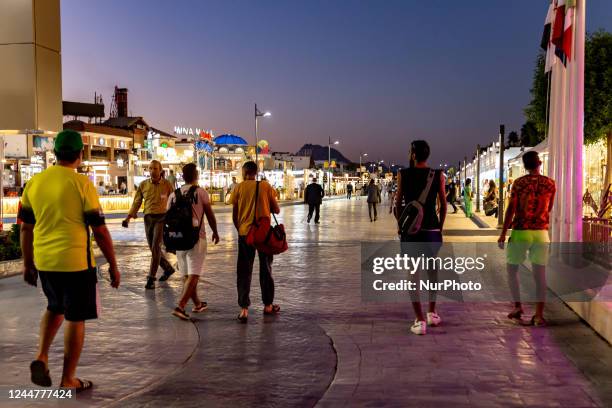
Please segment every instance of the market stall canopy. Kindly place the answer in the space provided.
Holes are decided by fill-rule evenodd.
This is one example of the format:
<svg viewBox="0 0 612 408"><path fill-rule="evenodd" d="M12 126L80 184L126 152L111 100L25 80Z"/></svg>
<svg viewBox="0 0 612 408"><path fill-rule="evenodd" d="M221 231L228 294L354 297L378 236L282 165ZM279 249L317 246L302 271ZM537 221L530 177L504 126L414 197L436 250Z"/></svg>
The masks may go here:
<svg viewBox="0 0 612 408"><path fill-rule="evenodd" d="M236 135L230 134L226 134L218 136L214 139L215 144L220 145L248 145L248 143L241 137Z"/></svg>
<svg viewBox="0 0 612 408"><path fill-rule="evenodd" d="M509 161L513 162L516 161L521 160L524 154L529 151L535 151L541 154L544 153L548 153L548 138L533 147L527 147L518 155Z"/></svg>

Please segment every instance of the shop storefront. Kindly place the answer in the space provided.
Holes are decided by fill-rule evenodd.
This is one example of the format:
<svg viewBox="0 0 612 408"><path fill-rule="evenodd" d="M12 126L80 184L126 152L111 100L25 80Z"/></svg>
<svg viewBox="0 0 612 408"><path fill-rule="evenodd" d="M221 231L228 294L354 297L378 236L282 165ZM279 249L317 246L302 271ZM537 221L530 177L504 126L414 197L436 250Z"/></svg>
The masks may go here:
<svg viewBox="0 0 612 408"><path fill-rule="evenodd" d="M596 211L601 203L603 189L605 188L604 184L606 169L606 165L607 147L604 139L596 143L584 146L584 154L583 163L584 175L583 173L585 202L584 212L585 216L596 216Z"/></svg>
<svg viewBox="0 0 612 408"><path fill-rule="evenodd" d="M104 188L105 194L126 194L129 189L129 185L132 173L131 165L133 161L132 151L133 145L133 138L129 131L108 126L87 123L76 120L64 123L64 128L75 130L81 133L84 145L84 154L82 166L79 170L82 174L87 174L96 187Z"/></svg>
<svg viewBox="0 0 612 408"><path fill-rule="evenodd" d="M27 182L35 175L43 171L55 159L52 153L54 133L50 132L30 133L6 132L1 135L4 141L4 157L2 161L2 183L5 196L16 196Z"/></svg>

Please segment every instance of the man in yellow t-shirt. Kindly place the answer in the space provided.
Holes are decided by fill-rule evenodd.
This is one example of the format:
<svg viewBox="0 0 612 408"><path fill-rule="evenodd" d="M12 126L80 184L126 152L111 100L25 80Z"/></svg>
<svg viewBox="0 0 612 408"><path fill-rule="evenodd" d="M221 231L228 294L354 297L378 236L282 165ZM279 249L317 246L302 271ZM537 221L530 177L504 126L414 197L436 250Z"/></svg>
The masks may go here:
<svg viewBox="0 0 612 408"><path fill-rule="evenodd" d="M111 284L116 289L119 285L120 279L111 238L100 207L95 187L87 176L75 173L82 159L83 142L80 133L68 129L57 134L54 146L57 164L34 176L27 184L22 197L19 217L23 222L21 226L21 244L24 266L23 272L24 280L35 287L39 276L48 305L41 322L39 347L36 359L30 365L32 383L41 386L52 386L48 368L48 355L50 346L62 322L66 319L65 334L64 366L60 387L75 388L77 392L93 387L93 382L76 378L76 369L84 341L84 321L97 318L97 277L89 233L90 226L97 243L109 263Z"/></svg>
<svg viewBox="0 0 612 408"><path fill-rule="evenodd" d="M246 243L246 237L255 217L255 197L257 193L257 218L271 216L271 212L276 214L280 213L280 208L276 199L276 193L272 186L266 181L256 181L257 169L255 162L249 161L244 164L242 168L244 181L236 186L231 197L231 202L233 206L233 214L232 218L239 235L238 247L237 276L238 303L242 310L238 318L242 322L246 322L248 317L248 309L250 305L249 293L256 248ZM272 257L257 250L260 261L260 281L262 298L264 305L264 314L275 314L280 311L280 307L274 304L274 283L271 273Z"/></svg>

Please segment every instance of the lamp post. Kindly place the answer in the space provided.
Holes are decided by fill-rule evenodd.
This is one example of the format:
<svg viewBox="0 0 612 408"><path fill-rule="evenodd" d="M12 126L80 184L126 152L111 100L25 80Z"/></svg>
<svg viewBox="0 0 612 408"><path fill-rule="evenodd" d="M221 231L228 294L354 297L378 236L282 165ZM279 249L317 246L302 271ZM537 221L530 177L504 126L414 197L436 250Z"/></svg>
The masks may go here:
<svg viewBox="0 0 612 408"><path fill-rule="evenodd" d="M328 195L331 195L331 179L333 172L331 164L331 144L332 146L331 138L332 137L328 136L328 167L329 171L328 182ZM339 142L340 141L336 140L333 144L338 146Z"/></svg>
<svg viewBox="0 0 612 408"><path fill-rule="evenodd" d="M358 172L361 179L362 158L363 157L367 157L368 155L368 153L361 153L360 151L359 160L359 172Z"/></svg>
<svg viewBox="0 0 612 408"><path fill-rule="evenodd" d="M261 112L259 111L256 102L254 105L255 133L255 148L256 156L257 176L256 178L258 178L259 174L258 150L258 118L261 117L270 117L271 113L267 111L265 112Z"/></svg>
<svg viewBox="0 0 612 408"><path fill-rule="evenodd" d="M477 145L476 158L476 173L474 178L476 179L476 212L480 212L480 171L481 161L480 157L481 153L480 150L480 144Z"/></svg>
<svg viewBox="0 0 612 408"><path fill-rule="evenodd" d="M498 216L498 228L503 228L504 218L504 179L504 150L505 126L500 124L499 139L499 164L500 168L499 172L499 193Z"/></svg>

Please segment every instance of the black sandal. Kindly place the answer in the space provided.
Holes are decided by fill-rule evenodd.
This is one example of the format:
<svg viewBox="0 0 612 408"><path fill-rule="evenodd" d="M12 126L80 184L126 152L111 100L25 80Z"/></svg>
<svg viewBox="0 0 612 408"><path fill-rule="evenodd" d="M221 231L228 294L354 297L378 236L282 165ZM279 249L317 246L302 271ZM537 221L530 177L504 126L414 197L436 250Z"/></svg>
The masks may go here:
<svg viewBox="0 0 612 408"><path fill-rule="evenodd" d="M547 323L545 319L541 318L537 321L536 320L536 316L533 316L529 322L525 324L526 326L543 327L547 326Z"/></svg>
<svg viewBox="0 0 612 408"><path fill-rule="evenodd" d="M275 315L279 313L280 311L280 306L278 305L272 305L272 310L270 311L266 311L265 307L263 312L264 314L265 315Z"/></svg>
<svg viewBox="0 0 612 408"><path fill-rule="evenodd" d="M34 384L45 387L49 387L52 385L52 381L50 377L49 371L46 366L44 362L39 360L33 360L30 366L31 374L31 380Z"/></svg>
<svg viewBox="0 0 612 408"><path fill-rule="evenodd" d="M78 383L79 381L79 385L80 386L76 387L75 392L78 393L85 391L92 388L93 386L93 382L86 380L77 379Z"/></svg>
<svg viewBox="0 0 612 408"><path fill-rule="evenodd" d="M521 309L516 309L507 315L507 316L509 319L517 321L521 321L522 319L523 310Z"/></svg>
<svg viewBox="0 0 612 408"><path fill-rule="evenodd" d="M237 320L241 323L247 323L248 321L248 314L246 315L239 314L237 317Z"/></svg>

